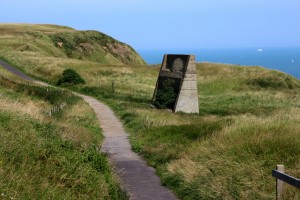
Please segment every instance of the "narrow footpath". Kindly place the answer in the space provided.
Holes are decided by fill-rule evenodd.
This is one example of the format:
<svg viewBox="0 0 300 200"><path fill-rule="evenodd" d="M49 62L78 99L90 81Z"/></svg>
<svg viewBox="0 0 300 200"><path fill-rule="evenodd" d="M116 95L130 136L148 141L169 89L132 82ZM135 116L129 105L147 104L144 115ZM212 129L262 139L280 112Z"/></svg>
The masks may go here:
<svg viewBox="0 0 300 200"><path fill-rule="evenodd" d="M159 178L152 167L147 166L147 163L139 156L131 150L131 146L129 142L128 136L124 129L122 124L109 107L92 97L76 93L73 93L80 96L94 109L105 137L102 147L102 152L108 154L110 159L115 166L115 170L121 181L122 186L128 193L131 200L176 200L175 195L170 190L163 186L162 186ZM0 60L0 66L2 66L11 72L24 79L46 86L47 84L33 79L27 76L19 70Z"/></svg>

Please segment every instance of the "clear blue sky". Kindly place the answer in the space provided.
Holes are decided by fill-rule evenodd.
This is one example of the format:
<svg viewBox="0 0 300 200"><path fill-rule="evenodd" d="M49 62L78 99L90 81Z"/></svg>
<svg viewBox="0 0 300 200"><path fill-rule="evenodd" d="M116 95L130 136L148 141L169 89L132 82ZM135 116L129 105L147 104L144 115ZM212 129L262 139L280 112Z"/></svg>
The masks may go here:
<svg viewBox="0 0 300 200"><path fill-rule="evenodd" d="M279 47L300 46L300 0L185 0L183 1L175 0L80 0L4 0L1 3L0 23L44 23L65 25L81 30L97 30L105 33L121 41L129 44L138 50L147 49L186 49L209 48L252 47Z"/></svg>

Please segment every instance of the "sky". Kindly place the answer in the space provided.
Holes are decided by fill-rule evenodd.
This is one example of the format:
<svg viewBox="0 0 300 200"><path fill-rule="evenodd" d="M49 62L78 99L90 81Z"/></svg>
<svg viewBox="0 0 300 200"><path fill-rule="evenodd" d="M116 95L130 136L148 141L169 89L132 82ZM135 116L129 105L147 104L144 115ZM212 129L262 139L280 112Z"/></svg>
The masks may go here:
<svg viewBox="0 0 300 200"><path fill-rule="evenodd" d="M190 49L209 48L274 47L300 47L300 0L185 0L183 1L175 0L74 0L3 0L1 4L0 23L30 23L55 24L69 26L79 30L96 30L107 34L132 46L137 50L158 49Z"/></svg>

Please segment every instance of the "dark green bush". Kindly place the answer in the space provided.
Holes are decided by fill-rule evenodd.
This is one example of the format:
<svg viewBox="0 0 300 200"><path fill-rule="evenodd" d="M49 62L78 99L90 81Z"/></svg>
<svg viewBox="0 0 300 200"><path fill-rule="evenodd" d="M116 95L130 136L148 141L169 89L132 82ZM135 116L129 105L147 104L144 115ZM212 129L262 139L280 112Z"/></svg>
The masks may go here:
<svg viewBox="0 0 300 200"><path fill-rule="evenodd" d="M168 108L173 110L174 108L177 95L175 91L175 86L174 88L175 82L175 81L171 79L166 79L163 83L162 89L160 89L157 91L156 98L154 104L157 108L163 109Z"/></svg>
<svg viewBox="0 0 300 200"><path fill-rule="evenodd" d="M62 76L62 77L58 80L57 85L70 84L76 85L77 84L85 84L85 80L73 69L67 69L63 71Z"/></svg>

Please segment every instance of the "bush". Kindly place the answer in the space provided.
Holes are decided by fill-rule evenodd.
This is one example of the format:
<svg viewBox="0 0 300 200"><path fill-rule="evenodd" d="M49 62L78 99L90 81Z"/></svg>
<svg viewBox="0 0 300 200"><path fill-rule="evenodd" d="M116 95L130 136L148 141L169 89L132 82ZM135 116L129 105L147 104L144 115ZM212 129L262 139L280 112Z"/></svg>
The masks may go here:
<svg viewBox="0 0 300 200"><path fill-rule="evenodd" d="M70 84L75 84L73 85L80 84L85 84L85 81L75 70L71 69L67 69L63 71L62 76L59 80L58 79L57 85Z"/></svg>
<svg viewBox="0 0 300 200"><path fill-rule="evenodd" d="M171 79L168 79L163 82L163 84L162 89L158 90L156 96L156 98L154 104L157 108L163 109L168 108L173 110L175 105L177 95L174 88L175 88L175 81Z"/></svg>

